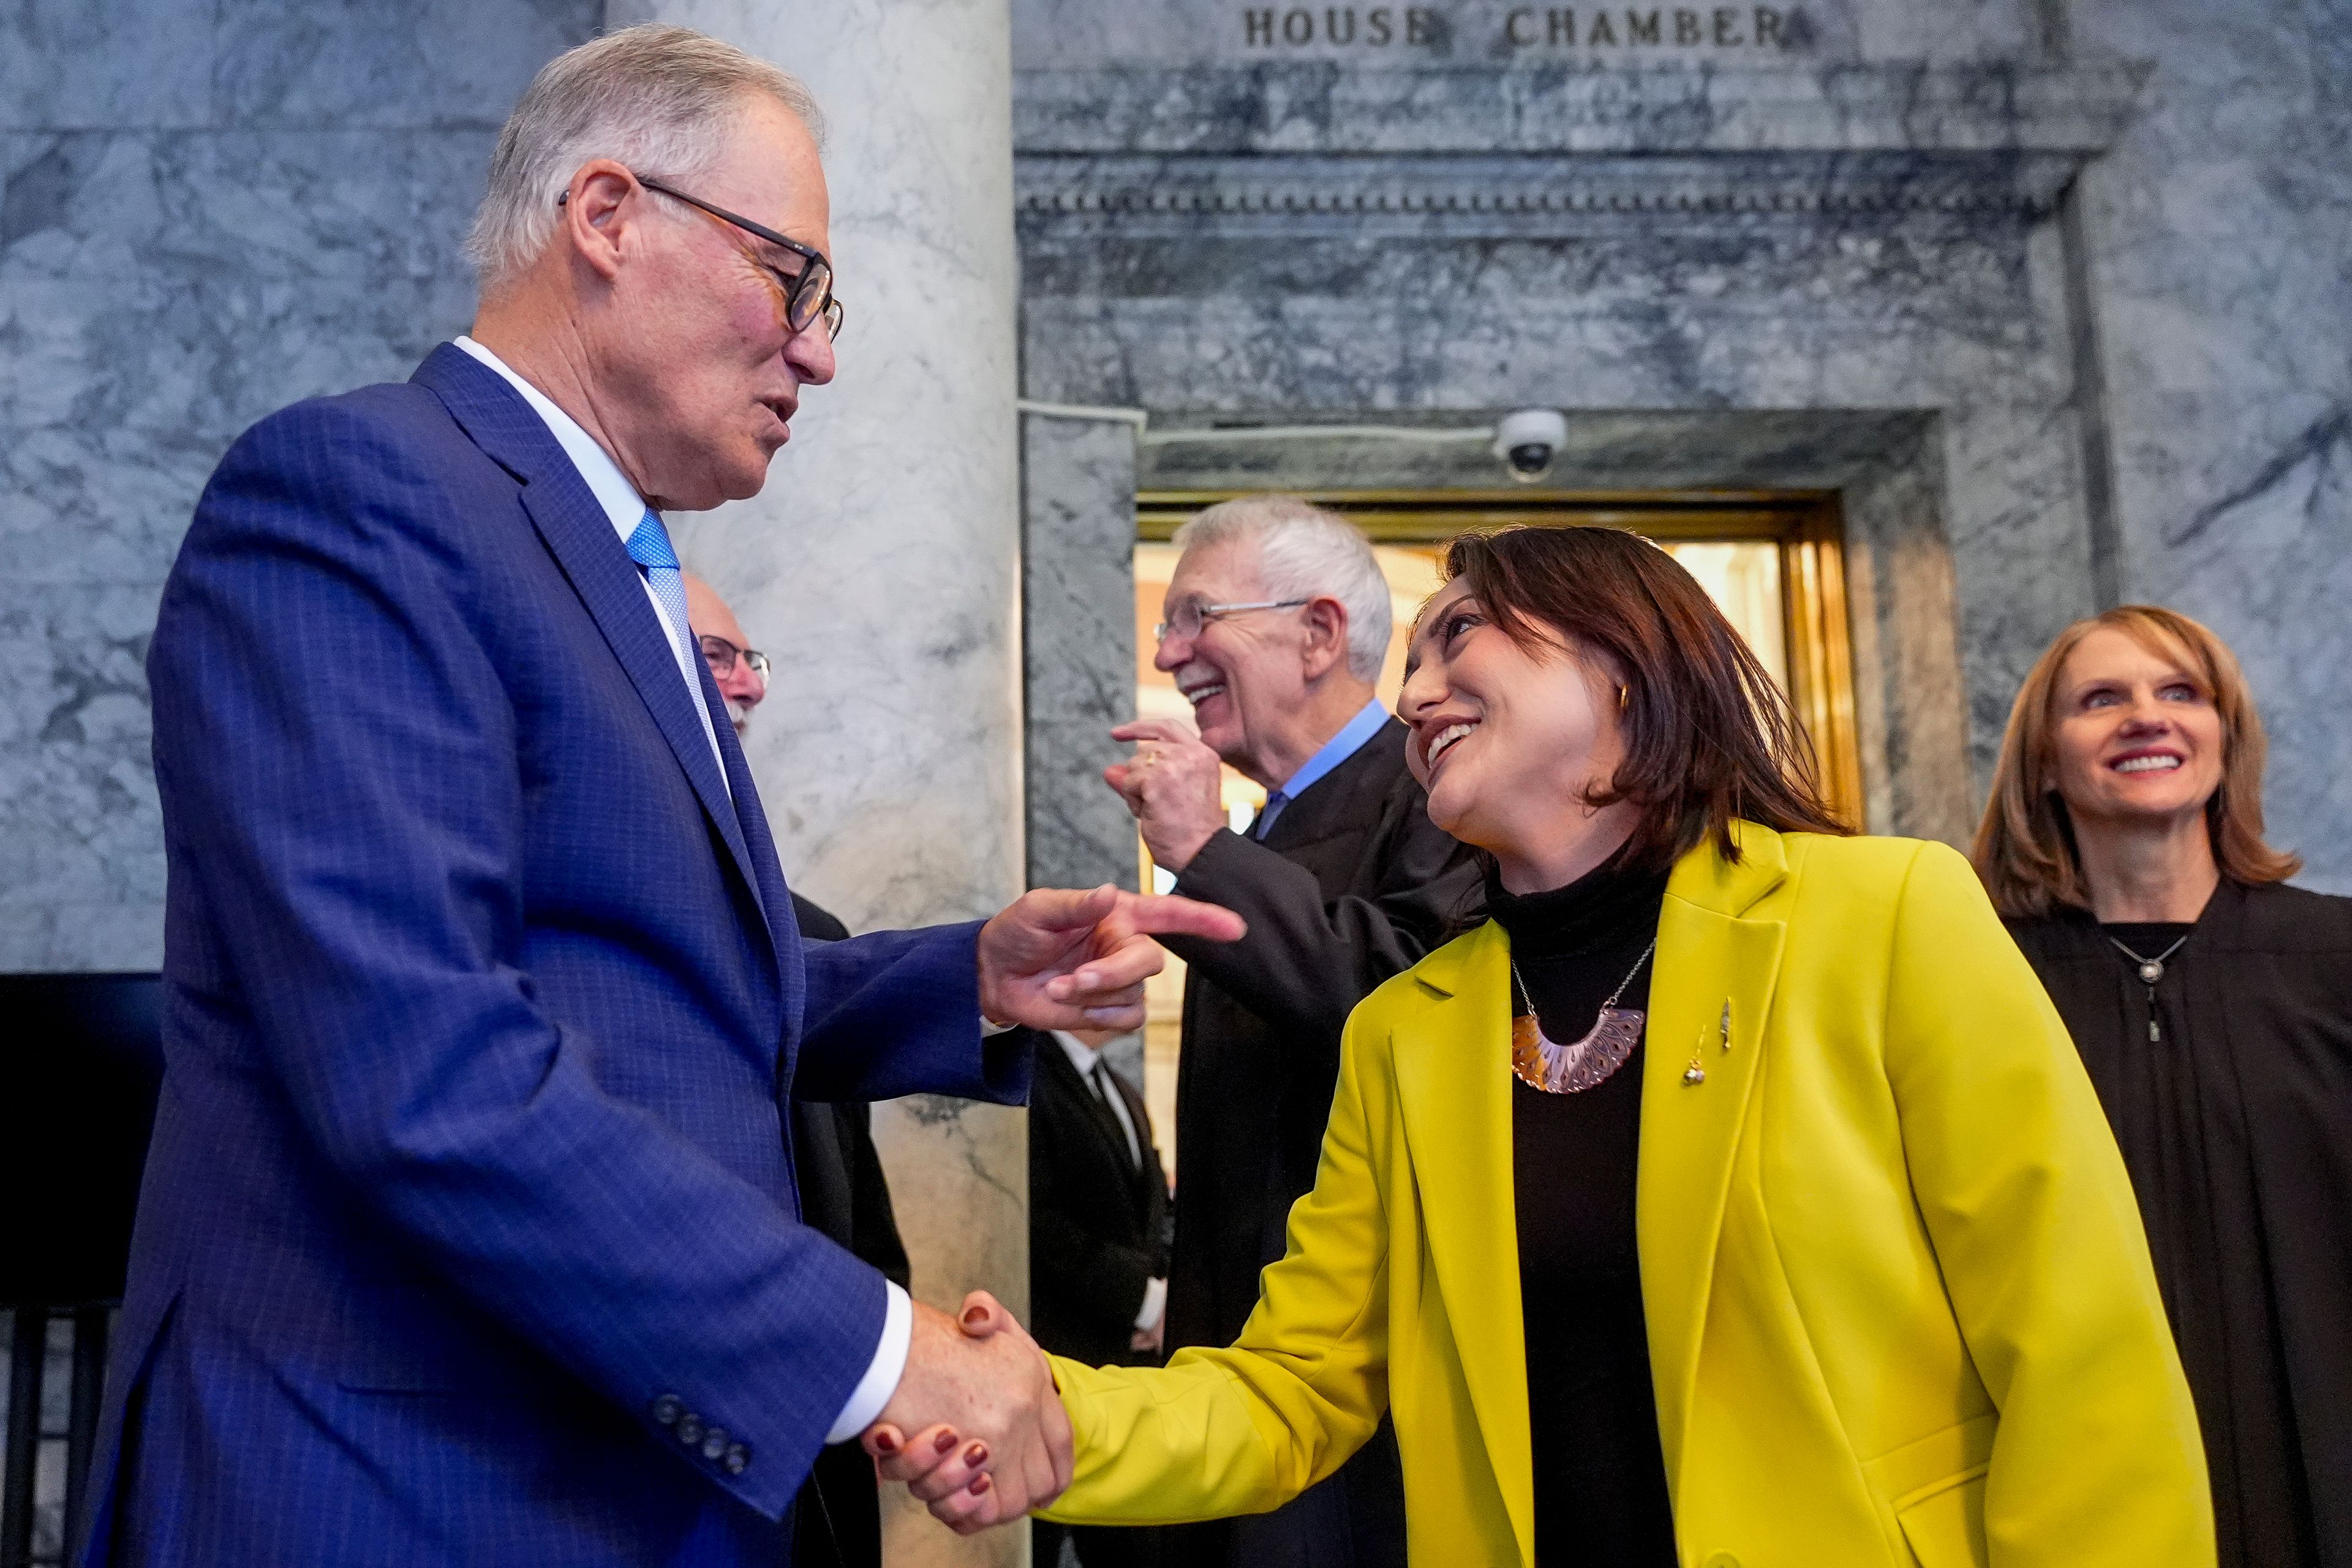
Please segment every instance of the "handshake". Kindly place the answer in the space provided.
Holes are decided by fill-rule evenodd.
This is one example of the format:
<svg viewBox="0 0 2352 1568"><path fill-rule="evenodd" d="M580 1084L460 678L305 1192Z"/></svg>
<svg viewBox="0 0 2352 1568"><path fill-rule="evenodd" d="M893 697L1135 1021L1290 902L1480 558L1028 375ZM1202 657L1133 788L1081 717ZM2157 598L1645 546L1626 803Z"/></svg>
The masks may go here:
<svg viewBox="0 0 2352 1568"><path fill-rule="evenodd" d="M1071 1483L1074 1464L1071 1429L1041 1349L992 1295L976 1291L966 1299L961 1320L916 1302L907 1363L898 1389L862 1439L884 1479L905 1482L938 1518L963 1534L1012 1521L1052 1501ZM1134 1027L1142 1022L1143 981L1164 962L1150 936L1181 933L1215 941L1236 941L1246 929L1239 915L1180 897L1140 897L1106 887L1092 891L1032 890L985 924L978 941L981 1003L985 1017L1042 1028Z"/></svg>
<svg viewBox="0 0 2352 1568"><path fill-rule="evenodd" d="M1042 1350L992 1296L977 1290L966 1298L960 1320L917 1302L906 1369L898 1389L862 1440L883 1479L905 1483L935 1516L963 1535L1013 1521L1051 1502L1071 1483L1074 1464L1072 1431Z"/></svg>

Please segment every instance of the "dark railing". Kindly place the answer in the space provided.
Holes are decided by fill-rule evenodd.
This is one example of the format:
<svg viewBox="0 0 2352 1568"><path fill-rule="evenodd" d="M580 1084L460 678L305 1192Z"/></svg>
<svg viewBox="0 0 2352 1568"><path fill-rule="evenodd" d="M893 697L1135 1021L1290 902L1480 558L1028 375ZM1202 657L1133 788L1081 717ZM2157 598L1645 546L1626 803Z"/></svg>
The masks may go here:
<svg viewBox="0 0 2352 1568"><path fill-rule="evenodd" d="M0 1568L35 1568L61 1561L65 1539L81 1507L97 1427L111 1312L122 1292L131 1225L160 1080L160 987L153 974L0 975L0 1189L15 1208L0 1238L0 1310L12 1319L5 1459L0 1458ZM43 1418L49 1405L53 1326L69 1326L70 1345L64 1427ZM62 1488L43 1498L42 1452L62 1440ZM57 1508L48 1530L37 1530L45 1501Z"/></svg>

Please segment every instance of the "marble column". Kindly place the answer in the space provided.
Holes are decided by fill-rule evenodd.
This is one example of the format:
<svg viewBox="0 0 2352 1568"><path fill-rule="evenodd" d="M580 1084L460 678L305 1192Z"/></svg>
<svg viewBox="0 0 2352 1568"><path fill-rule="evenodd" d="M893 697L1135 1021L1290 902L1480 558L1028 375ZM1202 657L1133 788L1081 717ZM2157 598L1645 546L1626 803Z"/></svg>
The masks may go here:
<svg viewBox="0 0 2352 1568"><path fill-rule="evenodd" d="M1018 893L1023 882L1021 688L1018 653L1019 540L1009 17L1006 0L941 0L915 8L868 0L610 0L607 21L664 20L698 28L774 61L806 80L825 113L835 261L848 316L835 382L810 391L762 495L680 527L681 554L730 601L748 634L774 658L776 685L747 733L747 749L793 884L859 930L983 916ZM988 1288L1026 1315L1026 1169L1024 1113L929 1097L877 1107L875 1122L920 1299L950 1308L971 1288ZM891 1564L1024 1563L1025 1529L961 1542L898 1495L886 1528Z"/></svg>

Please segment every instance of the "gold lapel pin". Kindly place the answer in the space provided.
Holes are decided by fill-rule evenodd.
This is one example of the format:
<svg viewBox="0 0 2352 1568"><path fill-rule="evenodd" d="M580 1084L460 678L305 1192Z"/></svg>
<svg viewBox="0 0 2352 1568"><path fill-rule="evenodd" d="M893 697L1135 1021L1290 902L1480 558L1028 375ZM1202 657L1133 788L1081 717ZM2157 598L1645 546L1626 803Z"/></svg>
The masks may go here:
<svg viewBox="0 0 2352 1568"><path fill-rule="evenodd" d="M1721 1049L1727 1052L1731 1047L1731 1005L1727 998L1724 1005L1719 1022L1719 1042Z"/></svg>
<svg viewBox="0 0 2352 1568"><path fill-rule="evenodd" d="M1681 1080L1685 1087L1695 1087L1704 1083L1706 1077L1705 1071L1695 1056Z"/></svg>

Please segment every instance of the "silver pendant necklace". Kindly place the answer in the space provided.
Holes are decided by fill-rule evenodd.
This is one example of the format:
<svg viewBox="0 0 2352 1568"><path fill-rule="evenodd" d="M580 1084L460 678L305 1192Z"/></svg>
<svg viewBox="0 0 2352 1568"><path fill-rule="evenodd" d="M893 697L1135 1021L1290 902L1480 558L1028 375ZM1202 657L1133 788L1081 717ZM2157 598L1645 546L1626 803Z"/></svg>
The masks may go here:
<svg viewBox="0 0 2352 1568"><path fill-rule="evenodd" d="M1513 959L1510 972L1524 1011L1512 1019L1512 1065L1515 1075L1534 1088L1551 1094L1577 1093L1594 1088L1614 1075L1642 1041L1645 1020L1643 1010L1620 1008L1615 1005L1655 949L1654 938L1601 1009L1592 1028L1583 1037L1563 1046L1543 1035L1531 999Z"/></svg>
<svg viewBox="0 0 2352 1568"><path fill-rule="evenodd" d="M2152 958L2144 956L2110 934L2107 939L2115 948L2136 963L2137 975L2146 986L2148 1010L2148 1038L2151 1043L2159 1042L2161 1037L2157 1005L2156 987L2166 973L2165 963L2184 945L2192 932L2185 932L2161 953Z"/></svg>

